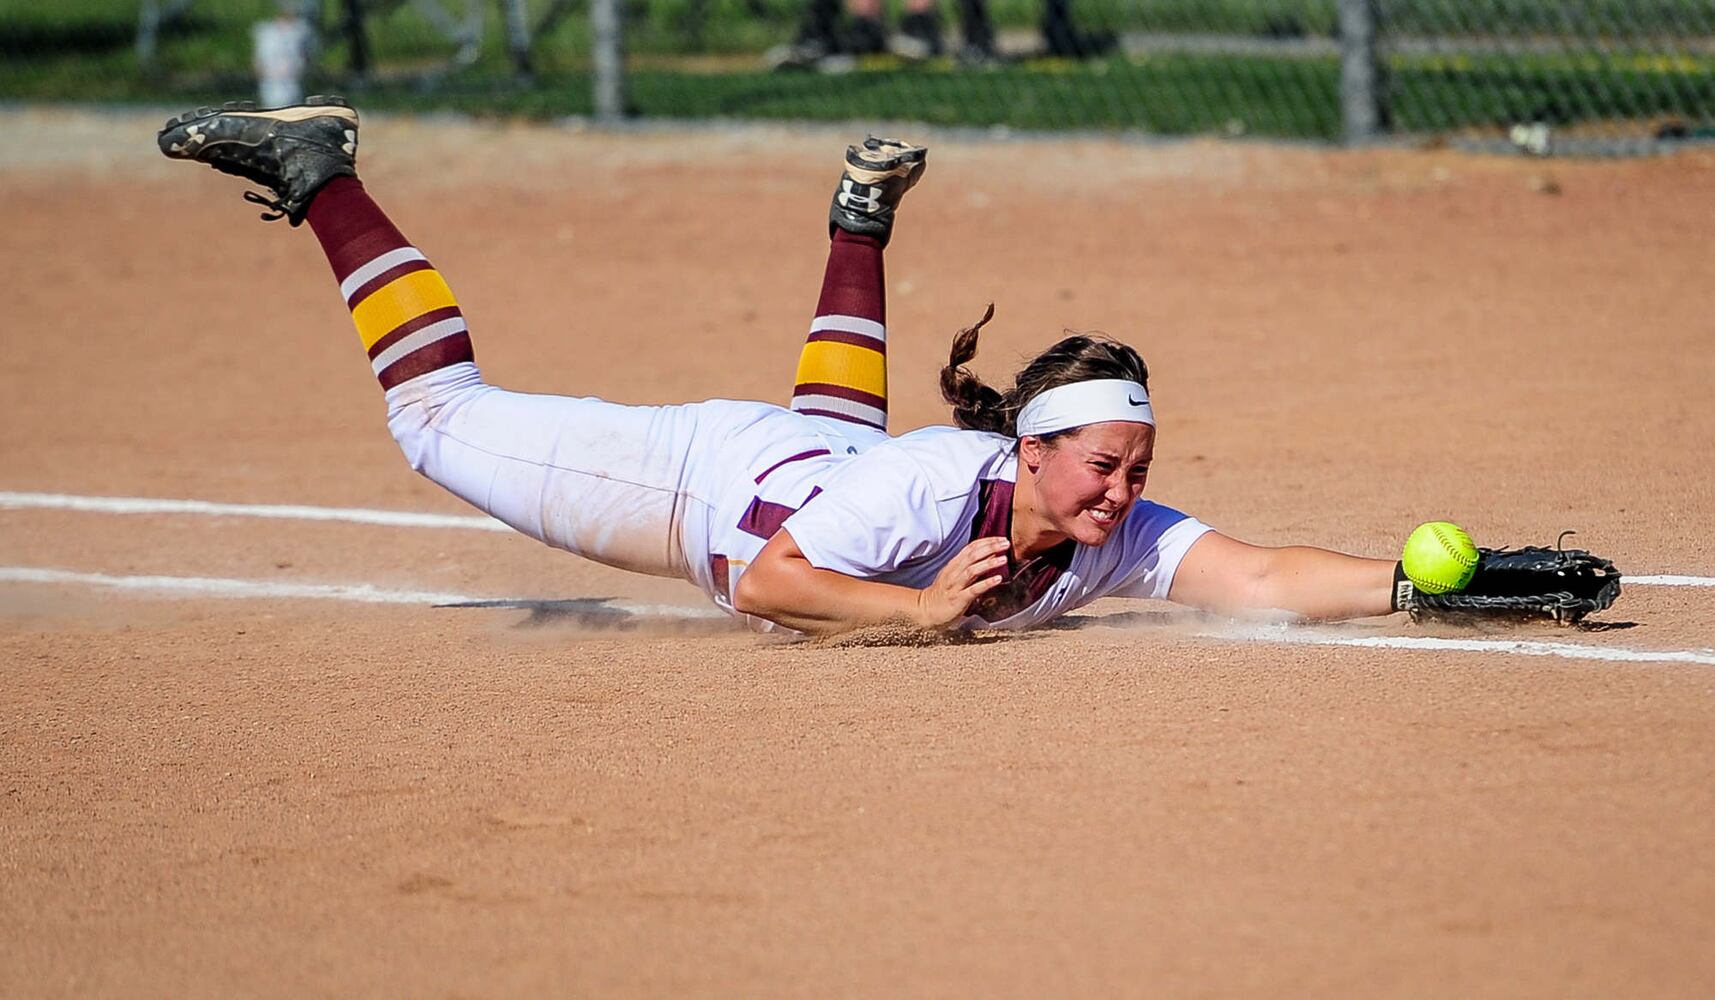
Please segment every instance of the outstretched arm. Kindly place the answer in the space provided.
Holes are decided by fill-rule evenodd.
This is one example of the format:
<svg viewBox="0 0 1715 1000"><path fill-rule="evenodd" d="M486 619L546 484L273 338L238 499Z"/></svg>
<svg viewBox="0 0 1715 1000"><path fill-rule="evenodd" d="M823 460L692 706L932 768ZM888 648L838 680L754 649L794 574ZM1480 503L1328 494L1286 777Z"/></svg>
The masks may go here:
<svg viewBox="0 0 1715 1000"><path fill-rule="evenodd" d="M1252 545L1212 531L1194 543L1179 565L1168 597L1171 601L1224 614L1284 612L1305 620L1333 620L1386 614L1391 611L1395 561L1364 558L1312 547L1294 546L1275 548Z"/></svg>
<svg viewBox="0 0 1715 1000"><path fill-rule="evenodd" d="M929 628L949 626L963 619L973 602L1002 581L999 574L1006 563L1007 539L987 537L971 542L942 570L933 584L924 590L854 577L813 566L785 528L774 535L739 579L733 598L735 609L802 632L824 635L897 620Z"/></svg>

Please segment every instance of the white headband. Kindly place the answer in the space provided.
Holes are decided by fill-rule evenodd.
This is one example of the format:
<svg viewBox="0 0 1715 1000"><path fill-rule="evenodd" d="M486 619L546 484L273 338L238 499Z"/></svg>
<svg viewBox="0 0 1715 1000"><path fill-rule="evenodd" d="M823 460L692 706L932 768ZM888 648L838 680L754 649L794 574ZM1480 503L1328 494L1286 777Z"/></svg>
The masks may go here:
<svg viewBox="0 0 1715 1000"><path fill-rule="evenodd" d="M1035 396L1023 407L1016 421L1016 436L1041 436L1100 422L1118 421L1156 425L1145 387L1134 381L1119 379L1103 379L1076 382L1045 391Z"/></svg>

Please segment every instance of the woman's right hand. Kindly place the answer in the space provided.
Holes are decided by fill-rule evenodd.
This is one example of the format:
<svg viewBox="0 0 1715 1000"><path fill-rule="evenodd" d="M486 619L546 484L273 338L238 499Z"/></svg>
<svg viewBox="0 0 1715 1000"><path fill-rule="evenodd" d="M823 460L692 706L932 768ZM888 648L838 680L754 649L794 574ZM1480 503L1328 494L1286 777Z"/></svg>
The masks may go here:
<svg viewBox="0 0 1715 1000"><path fill-rule="evenodd" d="M965 618L971 606L986 593L1002 583L1001 570L1005 568L1010 541L1004 537L983 537L970 542L943 568L929 587L918 592L917 607L918 624L933 628L944 628Z"/></svg>

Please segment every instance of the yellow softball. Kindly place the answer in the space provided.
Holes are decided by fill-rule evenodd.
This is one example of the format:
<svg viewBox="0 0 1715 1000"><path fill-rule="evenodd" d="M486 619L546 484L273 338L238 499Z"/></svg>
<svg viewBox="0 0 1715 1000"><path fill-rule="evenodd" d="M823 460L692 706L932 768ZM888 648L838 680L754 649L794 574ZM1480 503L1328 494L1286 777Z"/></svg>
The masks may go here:
<svg viewBox="0 0 1715 1000"><path fill-rule="evenodd" d="M1408 536L1401 558L1404 573L1416 588L1427 594L1441 594L1460 590L1469 584L1475 572L1479 556L1478 549L1468 534L1456 524L1444 521L1423 523Z"/></svg>

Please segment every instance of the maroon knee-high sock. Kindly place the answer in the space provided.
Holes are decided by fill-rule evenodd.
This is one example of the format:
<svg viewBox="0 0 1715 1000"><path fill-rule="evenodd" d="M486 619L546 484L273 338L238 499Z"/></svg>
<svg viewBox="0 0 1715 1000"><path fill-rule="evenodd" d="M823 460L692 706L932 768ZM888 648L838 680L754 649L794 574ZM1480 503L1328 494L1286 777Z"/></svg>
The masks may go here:
<svg viewBox="0 0 1715 1000"><path fill-rule="evenodd" d="M885 430L887 419L885 288L882 245L878 239L835 230L816 311L798 366L791 408L800 412L832 417Z"/></svg>
<svg viewBox="0 0 1715 1000"><path fill-rule="evenodd" d="M329 261L380 384L385 391L409 379L460 362L475 360L464 318L448 286L423 255L405 239L354 177L338 177L327 183L314 197L306 216Z"/></svg>

